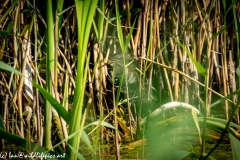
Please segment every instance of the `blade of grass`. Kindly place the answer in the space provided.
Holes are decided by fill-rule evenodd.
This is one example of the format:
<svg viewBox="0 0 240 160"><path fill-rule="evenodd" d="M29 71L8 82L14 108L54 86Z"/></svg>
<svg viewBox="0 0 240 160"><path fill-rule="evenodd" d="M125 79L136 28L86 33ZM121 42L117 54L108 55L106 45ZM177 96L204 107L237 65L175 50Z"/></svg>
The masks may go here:
<svg viewBox="0 0 240 160"><path fill-rule="evenodd" d="M121 22L119 13L118 2L119 1L115 0L115 5L116 13L117 25L117 29L118 39L121 47L122 53L125 49L124 48L124 42L122 30L121 26Z"/></svg>
<svg viewBox="0 0 240 160"><path fill-rule="evenodd" d="M65 108L53 97L52 96L51 94L41 87L41 86L34 82L32 82L33 84L46 99L56 110L61 117L69 124L70 124L70 118L71 116Z"/></svg>
<svg viewBox="0 0 240 160"><path fill-rule="evenodd" d="M22 76L23 74L19 71L9 65L5 63L0 61L0 69L1 69L11 72L15 73Z"/></svg>
<svg viewBox="0 0 240 160"><path fill-rule="evenodd" d="M52 93L52 86L51 73L53 73L56 71L54 70L56 62L55 57L54 35L53 28L54 24L53 19L53 10L52 1L50 0L46 0L46 12L47 36L46 38L47 42L47 47L46 70L46 89L51 95ZM45 105L44 114L44 128L45 130L43 142L45 147L50 149L52 147L51 140L51 136L52 116L52 110L51 105L49 101L46 101Z"/></svg>
<svg viewBox="0 0 240 160"><path fill-rule="evenodd" d="M72 110L72 114L70 123L71 123L69 131L70 133L68 134L71 134L78 130L80 130L81 126L80 126L82 119L82 114L83 102L84 94L86 83L87 71L90 57L89 55L86 62L86 54L89 36L92 23L93 17L96 7L98 0L86 1L81 1L75 0L76 13L77 17L78 40L78 59L77 68L76 87L74 92L74 96ZM76 151L77 149L78 151L81 133L81 132L75 136L69 141L69 145L73 147ZM73 149L68 149L68 154L71 160L75 160L77 157Z"/></svg>
<svg viewBox="0 0 240 160"><path fill-rule="evenodd" d="M240 151L239 153L240 147L240 143L239 139L234 136L233 134L229 133L229 135L231 146L232 151L233 155L233 159L235 160L239 160L240 158Z"/></svg>
<svg viewBox="0 0 240 160"><path fill-rule="evenodd" d="M182 48L188 55L189 57L192 61L196 67L198 71L202 76L206 77L207 75L207 70L195 59L187 48L181 43L176 39L175 40Z"/></svg>

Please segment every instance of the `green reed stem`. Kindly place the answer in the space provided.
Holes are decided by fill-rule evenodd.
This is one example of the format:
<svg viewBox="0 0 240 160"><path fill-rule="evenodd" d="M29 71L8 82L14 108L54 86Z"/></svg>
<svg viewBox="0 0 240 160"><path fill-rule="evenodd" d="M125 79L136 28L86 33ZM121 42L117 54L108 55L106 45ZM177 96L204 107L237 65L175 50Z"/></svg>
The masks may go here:
<svg viewBox="0 0 240 160"><path fill-rule="evenodd" d="M77 68L76 87L74 93L74 97L72 109L72 115L70 125L69 133L70 135L75 132L82 129L80 125L82 120L82 116L83 102L84 94L86 83L87 68L89 61L89 56L87 63L86 61L85 63L88 40L92 23L93 17L96 7L98 0L86 1L81 1L75 0L76 12L77 18L78 40L78 57ZM79 144L80 142L81 132L80 132L71 139L70 138L69 145L71 146L75 149L78 150ZM68 150L68 154L71 160L73 160L77 159L76 155L75 155L73 150L69 149Z"/></svg>
<svg viewBox="0 0 240 160"><path fill-rule="evenodd" d="M54 43L54 32L52 32L53 30L53 18L52 1L50 0L46 0L46 11L47 35L47 39L46 37L47 43L47 54L46 67L47 65L46 72L46 88L49 93L52 94L52 89L51 74L54 70L55 61L54 60L54 50L55 52ZM51 138L51 133L52 115L51 106L49 102L47 100L44 112L44 127L45 131L44 136L44 140L43 142L45 147L49 149L52 147Z"/></svg>

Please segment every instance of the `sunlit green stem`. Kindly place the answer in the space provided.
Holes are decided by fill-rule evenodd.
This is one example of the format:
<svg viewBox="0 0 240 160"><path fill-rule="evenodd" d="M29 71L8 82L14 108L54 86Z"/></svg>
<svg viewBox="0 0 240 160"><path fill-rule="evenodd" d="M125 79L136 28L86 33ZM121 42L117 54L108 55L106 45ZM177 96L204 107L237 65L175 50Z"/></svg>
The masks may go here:
<svg viewBox="0 0 240 160"><path fill-rule="evenodd" d="M53 20L52 1L50 0L46 0L46 6L47 12L46 10L47 28L47 58L46 67L47 65L46 72L46 77L47 91L50 93L52 93L52 89L51 74L54 70L54 47L54 32L52 32L53 30ZM44 135L44 146L49 149L52 147L51 140L51 129L52 117L51 106L49 102L47 100L46 103L44 113L44 126L45 130Z"/></svg>
<svg viewBox="0 0 240 160"><path fill-rule="evenodd" d="M83 102L86 80L88 61L86 63L85 61L87 48L88 40L92 23L93 17L96 7L98 0L87 1L83 1L75 0L76 12L77 18L78 40L78 59L77 68L76 87L74 93L74 97L72 109L72 115L71 119L69 132L70 135L75 132L81 130L81 126L80 126L82 118L82 114ZM79 144L80 142L81 132L75 136L69 141L69 145L73 147L74 149L78 150ZM73 150L69 149L68 154L71 160L75 160L77 158L76 155ZM89 61L89 56L88 59Z"/></svg>

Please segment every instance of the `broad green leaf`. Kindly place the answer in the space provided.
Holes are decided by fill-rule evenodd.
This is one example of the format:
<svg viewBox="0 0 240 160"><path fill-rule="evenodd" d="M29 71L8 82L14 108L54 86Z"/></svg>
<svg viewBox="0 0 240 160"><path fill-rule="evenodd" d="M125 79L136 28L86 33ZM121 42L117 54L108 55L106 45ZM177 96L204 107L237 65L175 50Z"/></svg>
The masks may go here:
<svg viewBox="0 0 240 160"><path fill-rule="evenodd" d="M195 109L194 111L192 108L192 113L193 119L197 128L199 136L200 144L202 143L201 134L201 133L198 121L197 117L197 113Z"/></svg>
<svg viewBox="0 0 240 160"><path fill-rule="evenodd" d="M24 139L20 137L8 132L1 128L0 129L0 137L12 144L13 144L26 150L28 149L27 146L28 142ZM46 154L54 155L58 155L58 154L43 147L35 143L31 143L31 148L35 148L36 149L35 152L38 152ZM53 160L57 160L57 158L53 158Z"/></svg>
<svg viewBox="0 0 240 160"><path fill-rule="evenodd" d="M17 74L22 75L22 73L17 70L9 65L5 63L0 61L0 69L1 69L12 72Z"/></svg>
<svg viewBox="0 0 240 160"><path fill-rule="evenodd" d="M82 140L87 144L89 148L93 151L92 148L92 146L88 136L84 130L83 131L81 135Z"/></svg>
<svg viewBox="0 0 240 160"><path fill-rule="evenodd" d="M66 111L66 109L49 93L43 88L39 85L37 83L33 82L33 84L46 99L46 100L50 101L49 102L55 109L58 113L66 122L66 123L70 125L70 117L71 117L68 111Z"/></svg>
<svg viewBox="0 0 240 160"><path fill-rule="evenodd" d="M224 131L225 127L226 126L222 123L214 121L208 120L207 119L206 125L207 123L207 128L215 131L222 131L220 132ZM198 121L200 124L204 123L204 121L203 117L198 117Z"/></svg>
<svg viewBox="0 0 240 160"><path fill-rule="evenodd" d="M215 120L214 121L212 120L207 119L206 124L207 128L218 132L223 132L225 130L226 124L219 122ZM236 138L240 138L238 137L239 135L239 133L233 129L229 127L233 126L232 123L230 123L228 129L228 133L230 133L236 137ZM198 117L198 122L202 124L203 123L204 123L203 117ZM236 126L236 125L237 124L233 125Z"/></svg>
<svg viewBox="0 0 240 160"><path fill-rule="evenodd" d="M211 103L210 108L222 103L223 102L228 99L237 94L240 92L240 89L238 90L234 92L233 92L225 97L218 100L212 104Z"/></svg>
<svg viewBox="0 0 240 160"><path fill-rule="evenodd" d="M84 1L75 0L76 14L77 19L78 41L78 54L77 56L78 60L77 64L77 68L76 87L74 92L75 94L73 100L72 113L71 120L71 124L69 128L69 133L71 134L76 132L77 131L82 129L81 127L81 123L83 119L82 116L83 105L84 95L84 91L86 86L87 72L88 70L86 66L88 66L90 57L90 53L86 58L86 54L82 54L87 52L87 48L89 41L89 39L90 31L92 27L92 23L98 0ZM69 150L68 153L70 159L76 159L77 157L81 158L81 155L77 155L76 152L77 153L79 147L79 143L81 132L78 133L78 134L71 139L68 143L73 149Z"/></svg>
<svg viewBox="0 0 240 160"><path fill-rule="evenodd" d="M194 58L190 52L185 46L175 39L175 40L182 48L188 55L189 57L192 61L196 67L198 72L203 76L206 77L207 75L207 70Z"/></svg>
<svg viewBox="0 0 240 160"><path fill-rule="evenodd" d="M58 12L61 12L63 7L64 1L65 0L58 0L57 3L56 7ZM72 5L72 7L73 7L73 6Z"/></svg>
<svg viewBox="0 0 240 160"><path fill-rule="evenodd" d="M1 32L0 30L0 37L8 37L12 35L10 32L2 30Z"/></svg>
<svg viewBox="0 0 240 160"><path fill-rule="evenodd" d="M240 143L239 139L235 137L232 133L229 133L229 135L231 146L233 157L234 160L240 160L240 151L239 153L240 149Z"/></svg>
<svg viewBox="0 0 240 160"><path fill-rule="evenodd" d="M207 120L215 122L219 122L225 124L225 125L229 122L227 120L218 118L211 117L207 117ZM232 127L237 128L235 129L240 129L240 125L238 125L232 122L230 122L229 126ZM203 119L203 117L198 117L198 119Z"/></svg>
<svg viewBox="0 0 240 160"><path fill-rule="evenodd" d="M136 18L135 18L134 22L127 37L124 47L124 49L123 54L124 52L124 55L127 50L129 43L131 39L134 27L135 26Z"/></svg>
<svg viewBox="0 0 240 160"><path fill-rule="evenodd" d="M77 150L69 144L68 145L75 154L80 160L85 160L85 158L77 151L79 150Z"/></svg>

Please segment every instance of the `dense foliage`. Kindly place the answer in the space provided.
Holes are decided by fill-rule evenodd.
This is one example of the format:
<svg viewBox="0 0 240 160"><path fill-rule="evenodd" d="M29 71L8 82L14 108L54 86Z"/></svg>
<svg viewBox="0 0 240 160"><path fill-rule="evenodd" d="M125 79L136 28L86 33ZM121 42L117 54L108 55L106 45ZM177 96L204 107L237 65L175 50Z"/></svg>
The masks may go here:
<svg viewBox="0 0 240 160"><path fill-rule="evenodd" d="M48 0L44 2L36 0L0 0L0 98L1 102L0 119L0 136L2 140L0 151L8 151L11 144L15 144L15 153L23 149L26 153L36 151L51 155L61 155L68 159L98 159L107 155L101 145L112 144L114 149L107 152L118 159L122 156L122 143L131 147L142 147L141 157L157 159L161 157L172 159L182 159L188 155L197 157L205 160L224 140L225 135L230 138L233 158L238 160L239 154L233 151L238 150L240 117L239 119L240 61L240 3L236 0L229 1L189 0L174 1L144 0L140 1L132 0L94 0L90 1L82 0L69 1L59 0ZM186 141L186 138L175 139L178 133L194 137L189 140L189 144L195 144L194 140L199 140L196 145L202 146L197 151L193 151L188 148L182 148L175 144L175 140L179 142ZM216 146L208 148L208 140L217 136ZM145 146L146 138L149 143ZM147 154L143 151L146 146ZM176 152L183 149L185 152Z"/></svg>

